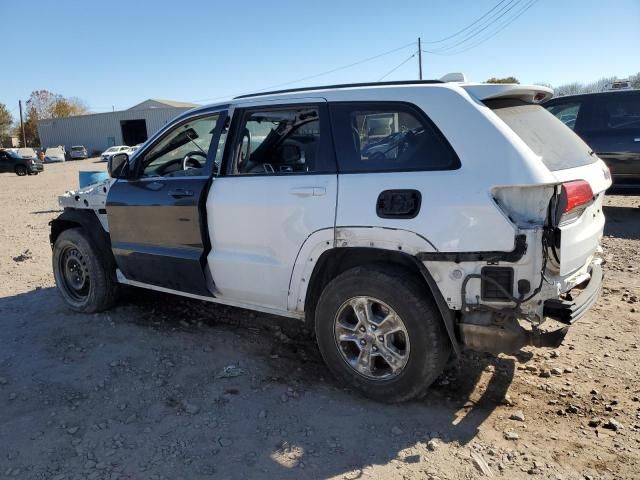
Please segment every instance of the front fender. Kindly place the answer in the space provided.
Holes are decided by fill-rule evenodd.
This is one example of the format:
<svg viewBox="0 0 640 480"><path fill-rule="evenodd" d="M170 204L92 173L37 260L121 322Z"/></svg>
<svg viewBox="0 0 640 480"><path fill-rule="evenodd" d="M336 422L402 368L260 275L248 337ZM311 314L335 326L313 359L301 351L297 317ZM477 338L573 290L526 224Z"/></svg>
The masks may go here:
<svg viewBox="0 0 640 480"><path fill-rule="evenodd" d="M66 208L58 217L49 222L50 228L50 242L52 249L59 235L64 231L71 228L82 228L86 233L91 241L95 246L106 266L108 271L112 272L114 281L115 279L116 264L111 247L110 236L104 229L96 214L93 210Z"/></svg>

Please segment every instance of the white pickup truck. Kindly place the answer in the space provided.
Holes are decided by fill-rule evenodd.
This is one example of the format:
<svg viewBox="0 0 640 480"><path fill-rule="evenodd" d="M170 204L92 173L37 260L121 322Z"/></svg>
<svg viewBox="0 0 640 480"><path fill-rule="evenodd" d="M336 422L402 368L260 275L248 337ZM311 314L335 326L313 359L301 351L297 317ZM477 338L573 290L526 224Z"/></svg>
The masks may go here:
<svg viewBox="0 0 640 480"><path fill-rule="evenodd" d="M324 361L337 377L369 397L384 401L401 401L422 395L448 362L464 348L493 352L515 352L524 346L555 347L561 343L568 328L540 329L547 317L570 326L596 301L603 277L598 252L604 225L602 201L611 182L608 168L569 128L538 104L553 94L541 86L476 84L464 82L420 81L341 85L252 95L188 111L166 126L131 156L116 153L109 161L110 181L60 196L64 212L50 224L54 272L59 291L72 309L82 312L103 311L114 304L119 283L301 319L313 326Z"/></svg>

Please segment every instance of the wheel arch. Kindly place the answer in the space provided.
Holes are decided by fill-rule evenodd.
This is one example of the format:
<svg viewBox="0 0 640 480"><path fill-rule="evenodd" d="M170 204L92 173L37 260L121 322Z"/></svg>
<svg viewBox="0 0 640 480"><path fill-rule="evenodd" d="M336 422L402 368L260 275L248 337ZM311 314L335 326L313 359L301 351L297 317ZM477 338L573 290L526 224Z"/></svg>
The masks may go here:
<svg viewBox="0 0 640 480"><path fill-rule="evenodd" d="M73 228L82 228L85 232L90 240L96 247L105 263L105 266L111 274L114 281L117 281L116 276L116 263L113 254L109 235L104 229L99 219L93 210L80 210L67 208L56 218L49 222L50 228L50 242L52 249L60 234L66 230Z"/></svg>
<svg viewBox="0 0 640 480"><path fill-rule="evenodd" d="M440 313L455 354L459 355L460 351L459 342L455 333L455 313L450 310L435 281L425 266L415 256L405 252L381 248L363 247L336 247L324 251L318 259L308 282L304 303L305 323L312 328L315 318L315 312L318 301L322 292L328 283L342 273L354 267L365 265L377 265L402 269L422 283L433 298Z"/></svg>

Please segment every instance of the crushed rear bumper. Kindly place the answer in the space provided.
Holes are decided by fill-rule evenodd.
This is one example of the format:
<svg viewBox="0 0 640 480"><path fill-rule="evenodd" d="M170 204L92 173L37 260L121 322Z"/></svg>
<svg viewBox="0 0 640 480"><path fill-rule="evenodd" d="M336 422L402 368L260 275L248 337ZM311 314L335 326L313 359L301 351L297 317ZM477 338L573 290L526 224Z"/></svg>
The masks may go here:
<svg viewBox="0 0 640 480"><path fill-rule="evenodd" d="M600 264L594 264L591 269L589 281L578 295L570 300L566 299L549 299L545 301L543 312L544 316L554 319L569 326L581 318L598 299L602 287L603 277L603 271Z"/></svg>

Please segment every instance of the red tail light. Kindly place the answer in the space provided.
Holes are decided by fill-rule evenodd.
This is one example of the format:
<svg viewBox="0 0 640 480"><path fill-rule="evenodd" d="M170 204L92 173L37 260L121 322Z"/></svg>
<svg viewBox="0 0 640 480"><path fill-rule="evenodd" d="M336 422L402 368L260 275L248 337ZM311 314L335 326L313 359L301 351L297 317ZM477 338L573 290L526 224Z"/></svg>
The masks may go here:
<svg viewBox="0 0 640 480"><path fill-rule="evenodd" d="M581 206L585 206L594 200L594 195L589 183L583 180L578 180L574 181L568 182L562 184L561 204L563 213L568 213Z"/></svg>

